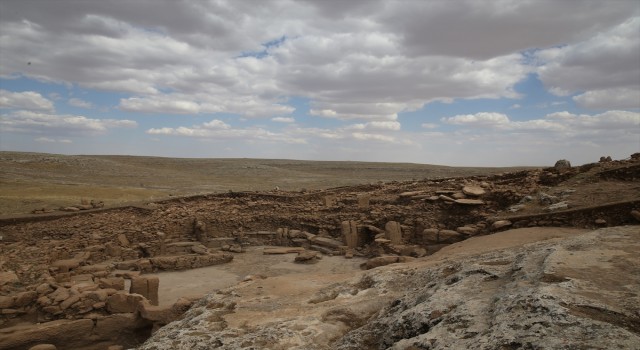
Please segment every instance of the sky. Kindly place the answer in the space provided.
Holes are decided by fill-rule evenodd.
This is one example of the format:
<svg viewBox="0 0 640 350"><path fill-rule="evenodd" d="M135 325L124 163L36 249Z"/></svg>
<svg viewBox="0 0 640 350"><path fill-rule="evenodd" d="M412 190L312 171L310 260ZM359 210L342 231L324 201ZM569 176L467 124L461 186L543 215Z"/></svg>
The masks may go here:
<svg viewBox="0 0 640 350"><path fill-rule="evenodd" d="M125 0L0 0L0 150L70 154L115 154L201 158L258 158L403 162L466 166L550 166L560 159L568 159L575 165L598 161L601 155L621 160L640 150L640 0L541 0L453 0L215 0L209 1Z"/></svg>

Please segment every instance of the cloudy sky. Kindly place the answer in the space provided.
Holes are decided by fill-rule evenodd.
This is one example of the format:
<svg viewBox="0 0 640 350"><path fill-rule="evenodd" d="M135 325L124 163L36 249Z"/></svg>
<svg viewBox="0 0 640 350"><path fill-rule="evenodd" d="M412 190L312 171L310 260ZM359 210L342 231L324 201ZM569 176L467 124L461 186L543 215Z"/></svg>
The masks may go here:
<svg viewBox="0 0 640 350"><path fill-rule="evenodd" d="M352 0L277 0L149 1L0 0L0 150L30 151L70 154L123 154L180 157L232 157L411 162L453 165L550 165L563 157L577 164L592 162L607 154L618 160L640 150L640 2L636 0L583 1L507 0L486 1Z"/></svg>

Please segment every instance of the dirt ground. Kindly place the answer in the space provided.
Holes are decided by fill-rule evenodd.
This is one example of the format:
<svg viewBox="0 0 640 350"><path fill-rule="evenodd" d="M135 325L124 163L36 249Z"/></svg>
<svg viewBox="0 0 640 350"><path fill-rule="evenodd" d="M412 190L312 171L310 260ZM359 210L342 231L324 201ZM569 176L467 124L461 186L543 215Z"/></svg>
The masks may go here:
<svg viewBox="0 0 640 350"><path fill-rule="evenodd" d="M160 280L159 296L160 305L171 305L181 297L194 297L199 296L240 283L244 280L256 280L280 276L279 281L285 281L288 286L294 281L313 281L314 277L327 274L336 275L350 275L360 270L359 265L366 260L362 258L346 259L341 256L325 256L313 264L303 264L293 263L296 253L267 255L263 254L264 247L249 247L246 252L234 254L234 258L231 262L226 264L181 271L156 273L148 276L158 276Z"/></svg>
<svg viewBox="0 0 640 350"><path fill-rule="evenodd" d="M385 181L402 181L460 176L468 176L518 170L523 168L452 167L435 165L400 163L343 162L252 159L192 159L122 156L74 156L34 153L0 152L0 216L5 215L25 214L39 208L54 209L63 206L79 204L82 198L102 200L106 206L113 206L187 195L233 191L267 191L276 188L286 191L313 190Z"/></svg>
<svg viewBox="0 0 640 350"><path fill-rule="evenodd" d="M23 209L36 197L78 195L91 186L120 188L115 197L135 188L142 199L147 191L211 191L209 179L219 179L216 185L234 183L268 188L263 191L226 191L143 201L135 205L100 208L76 206L74 211L52 211L0 217L0 305L4 305L0 326L9 341L36 345L29 337L43 324L52 327L72 327L71 322L84 323L92 336L76 339L78 348L94 350L108 342L117 343L110 334L122 333L116 326L134 332L119 340L121 344L138 344L149 336L152 329L165 326L189 308L179 297L197 297L209 293L237 293L244 302L224 321L239 329L279 322L278 316L294 318L303 313L319 291L366 274L359 266L367 258L367 267L393 264L381 270L394 269L398 261L425 267L479 253L524 245L543 240L560 240L586 230L640 223L640 154L618 161L604 161L577 167L520 170L497 174L455 177L449 168L410 165L324 162L229 160L175 160L132 157L82 157L2 154L0 170L0 200ZM263 246L278 246L302 250L309 255L321 253L323 258L312 264L294 265L295 254L262 255ZM350 308L348 298L368 288L358 288L329 296L343 307ZM68 340L66 331L52 331L51 341L64 345ZM146 305L154 296L155 276L159 279L160 306ZM362 297L364 309L373 312L378 296ZM330 182L338 187L300 191L301 182L321 187ZM270 187L285 179L293 191ZM344 334L345 329L323 330L317 334ZM423 179L440 171L453 177ZM12 327L29 322L29 331ZM475 169L492 173L499 169ZM78 192L64 191L66 185ZM385 181L366 181L376 177ZM86 322L90 316L98 322Z"/></svg>

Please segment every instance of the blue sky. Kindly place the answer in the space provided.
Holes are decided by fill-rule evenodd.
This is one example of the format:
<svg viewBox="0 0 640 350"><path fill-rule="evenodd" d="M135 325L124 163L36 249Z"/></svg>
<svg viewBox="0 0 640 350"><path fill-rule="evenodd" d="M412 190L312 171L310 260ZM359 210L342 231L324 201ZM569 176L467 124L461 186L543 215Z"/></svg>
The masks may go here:
<svg viewBox="0 0 640 350"><path fill-rule="evenodd" d="M181 157L234 157L407 162L475 166L550 165L564 157L576 164L592 162L605 154L620 159L640 150L640 5L637 1L589 2L458 1L452 2L382 1L243 1L79 2L63 1L37 1L39 6L9 1L0 3L0 150L45 152L69 154L121 154Z"/></svg>

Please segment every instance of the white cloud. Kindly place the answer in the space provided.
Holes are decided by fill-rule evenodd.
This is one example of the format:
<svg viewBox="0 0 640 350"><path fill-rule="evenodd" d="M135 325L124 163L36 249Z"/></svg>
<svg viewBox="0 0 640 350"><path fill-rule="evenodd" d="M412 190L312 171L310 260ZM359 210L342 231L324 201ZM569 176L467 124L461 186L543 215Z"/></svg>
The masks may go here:
<svg viewBox="0 0 640 350"><path fill-rule="evenodd" d="M57 1L55 6L47 4L35 12L17 2L9 4L6 13L21 13L23 17L7 17L0 29L5 35L0 43L7 54L0 69L0 76L10 76L17 73L43 80L73 83L85 87L135 94L121 99L120 109L133 112L182 114L231 113L247 117L284 117L294 109L283 102L291 95L311 99L312 116L369 121L396 120L399 112L416 110L433 101L450 101L454 99L518 97L512 87L531 71L519 51L530 48L561 44L566 40L585 37L628 16L631 6L622 3L594 9L581 4L569 6L563 4L503 2L479 5L474 2L436 3L380 1L375 7L369 3L346 4L309 2L273 1L261 3L238 1L164 3L160 6L142 1L117 5L106 0L98 4ZM539 23L531 18L531 13L546 19L544 29L562 35L551 35L534 30ZM557 19L558 8L573 15ZM266 46L262 44L283 37L278 45ZM599 22L585 30L583 23L595 20ZM259 53L261 57L241 56L247 52ZM25 68L24 57L29 57L31 64ZM455 28L450 27L451 19L457 19Z"/></svg>
<svg viewBox="0 0 640 350"><path fill-rule="evenodd" d="M120 109L127 111L132 111L152 113L184 114L196 114L200 112L200 105L192 101L180 100L176 100L165 98L156 98L158 97L144 98L133 97L126 99L121 99L120 104Z"/></svg>
<svg viewBox="0 0 640 350"><path fill-rule="evenodd" d="M371 121L373 122L354 124L349 125L344 128L346 130L380 130L393 131L397 131L401 129L401 124L396 121Z"/></svg>
<svg viewBox="0 0 640 350"><path fill-rule="evenodd" d="M573 97L573 99L581 108L602 109L612 108L625 109L640 108L640 89L628 88L611 88L613 89L596 90L588 91L582 94Z"/></svg>
<svg viewBox="0 0 640 350"><path fill-rule="evenodd" d="M338 157L404 159L430 161L422 155L433 154L449 164L453 156L476 160L483 145L504 145L504 156L521 145L522 151L534 153L557 138L571 146L613 144L620 150L623 139L637 145L636 115L627 115L622 109L638 108L640 36L640 9L634 1L578 2L500 0L486 3L473 0L435 1L352 0L348 1L238 0L162 2L147 0L124 2L116 0L84 1L59 0L39 3L37 7L25 1L4 2L0 25L1 77L23 77L41 82L120 93L119 112L207 116L206 121L194 126L144 128L148 134L184 136L181 140L230 140L238 153L250 142L270 142L303 157ZM515 110L512 117L499 113L472 113L423 122L421 132L403 130L399 113L417 110L434 101L449 103L465 99L521 98L515 86L535 72L546 87L557 94L571 96L579 107L601 109L604 113L573 114L563 113L521 120ZM21 95L0 101L11 110L0 118L2 129L45 134L52 140L64 139L63 134L95 134L136 122L55 114L53 104L39 95ZM282 123L276 133L269 126L233 128L235 120L251 126L255 117ZM294 103L300 99L315 118L293 119ZM428 132L441 125L454 132ZM500 102L515 109L522 101ZM307 147L286 147L295 142L307 142ZM18 110L39 111L35 115L19 114ZM546 108L556 104L542 99Z"/></svg>
<svg viewBox="0 0 640 350"><path fill-rule="evenodd" d="M395 142L395 138L391 136L386 135L376 134L364 133L356 132L351 135L356 139L359 140L370 140L386 142Z"/></svg>
<svg viewBox="0 0 640 350"><path fill-rule="evenodd" d="M275 117L270 119L274 122L285 123L294 123L295 121L295 119L290 117Z"/></svg>
<svg viewBox="0 0 640 350"><path fill-rule="evenodd" d="M184 127L170 128L166 127L162 128L152 128L147 130L146 133L152 135L167 135L191 137L214 140L227 139L237 139L245 141L255 141L280 142L290 144L302 144L307 143L305 139L291 135L271 132L262 128L256 128L234 129L229 125L217 120L213 120L203 124L190 127Z"/></svg>
<svg viewBox="0 0 640 350"><path fill-rule="evenodd" d="M69 105L76 107L82 108L89 109L93 108L93 106L90 102L77 98L70 98L68 101Z"/></svg>
<svg viewBox="0 0 640 350"><path fill-rule="evenodd" d="M493 126L501 124L505 124L510 122L508 117L504 114L500 113L495 113L481 112L476 114L462 115L458 115L451 117L446 117L441 119L441 121L448 124L459 125L465 125L487 127Z"/></svg>
<svg viewBox="0 0 640 350"><path fill-rule="evenodd" d="M46 137L39 137L41 138L37 138L33 141L35 141L39 143L58 143L69 144L73 143L72 140L66 139L54 139Z"/></svg>
<svg viewBox="0 0 640 350"><path fill-rule="evenodd" d="M40 93L32 91L17 92L13 92L2 89L0 89L0 108L15 109L22 109L40 111L54 111L54 104L49 100L43 97Z"/></svg>
<svg viewBox="0 0 640 350"><path fill-rule="evenodd" d="M539 77L552 92L558 95L567 95L577 92L583 93L573 98L581 107L603 109L628 108L640 108L640 66L638 62L640 58L640 18L636 10L636 17L631 18L612 28L587 39L576 43L540 51L537 55L543 64L538 69Z"/></svg>
<svg viewBox="0 0 640 350"><path fill-rule="evenodd" d="M578 115L565 111L548 114L541 119L535 119L523 121L511 121L508 116L500 113L478 113L474 115L460 115L441 119L444 123L468 127L479 127L506 132L543 132L558 133L553 137L566 137L585 136L599 134L608 134L611 130L622 134L637 133L640 126L640 113L627 111L614 110L594 115L582 114Z"/></svg>
<svg viewBox="0 0 640 350"><path fill-rule="evenodd" d="M58 135L95 135L107 133L109 129L116 128L134 128L138 125L135 121L127 120L103 119L93 119L82 116L70 115L57 115L26 111L18 111L13 113L0 116L0 125L4 131L35 134Z"/></svg>
<svg viewBox="0 0 640 350"><path fill-rule="evenodd" d="M229 129L232 127L220 120L215 119L205 123L203 125L204 128L209 129Z"/></svg>
<svg viewBox="0 0 640 350"><path fill-rule="evenodd" d="M434 123L422 123L421 126L422 128L429 129L435 129L439 127L439 125Z"/></svg>

